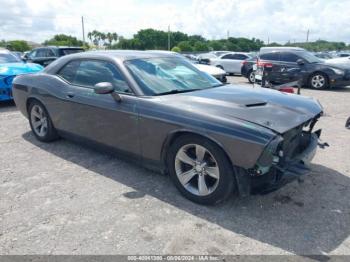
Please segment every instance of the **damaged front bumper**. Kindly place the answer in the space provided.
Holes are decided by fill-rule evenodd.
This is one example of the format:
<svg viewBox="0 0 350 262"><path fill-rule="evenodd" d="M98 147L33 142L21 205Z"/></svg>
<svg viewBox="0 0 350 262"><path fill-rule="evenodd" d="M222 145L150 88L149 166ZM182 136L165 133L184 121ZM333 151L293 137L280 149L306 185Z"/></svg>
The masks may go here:
<svg viewBox="0 0 350 262"><path fill-rule="evenodd" d="M280 188L290 182L301 177L302 176L308 174L310 171L310 164L315 155L317 150L319 137L317 133L310 133L309 136L309 143L307 147L299 154L295 158L291 160L280 163L272 167L270 172L262 179L252 180L252 193L260 193L262 194L271 192Z"/></svg>
<svg viewBox="0 0 350 262"><path fill-rule="evenodd" d="M308 140L308 144L305 146L304 150L297 155L292 159L284 161L281 161L272 167L268 174L258 177L252 177L252 189L251 193L258 193L263 194L271 192L278 189L283 186L292 181L299 178L304 175L308 174L310 171L310 163L314 157L316 153L319 142L318 143L320 132L314 132L316 133L303 134L307 136L304 141Z"/></svg>
<svg viewBox="0 0 350 262"><path fill-rule="evenodd" d="M319 139L322 131L311 132L318 118L315 119L291 130L282 135L277 137L269 143L260 157L255 167L249 170L236 170L238 189L241 196L260 193L263 194L276 190L290 182L310 172L310 164L316 153L318 146L323 148L329 144L325 143L320 145ZM303 130L309 126L309 130Z"/></svg>

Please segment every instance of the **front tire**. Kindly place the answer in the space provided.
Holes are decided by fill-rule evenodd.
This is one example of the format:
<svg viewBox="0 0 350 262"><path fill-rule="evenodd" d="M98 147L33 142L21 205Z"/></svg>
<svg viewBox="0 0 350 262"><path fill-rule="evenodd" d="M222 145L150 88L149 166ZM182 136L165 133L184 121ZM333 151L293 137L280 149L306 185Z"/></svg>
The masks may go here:
<svg viewBox="0 0 350 262"><path fill-rule="evenodd" d="M50 142L55 140L58 139L57 131L56 130L53 125L50 117L45 107L38 101L32 101L29 106L28 110L29 114L29 121L32 131L37 139L43 142Z"/></svg>
<svg viewBox="0 0 350 262"><path fill-rule="evenodd" d="M328 78L326 74L319 72L318 72L311 75L309 81L309 86L314 89L327 89L329 86Z"/></svg>
<svg viewBox="0 0 350 262"><path fill-rule="evenodd" d="M233 169L226 155L221 148L209 140L195 135L185 135L180 137L172 144L168 153L167 162L170 176L178 190L188 199L194 202L207 205L216 204L223 201L228 198L233 191L234 185L234 178Z"/></svg>

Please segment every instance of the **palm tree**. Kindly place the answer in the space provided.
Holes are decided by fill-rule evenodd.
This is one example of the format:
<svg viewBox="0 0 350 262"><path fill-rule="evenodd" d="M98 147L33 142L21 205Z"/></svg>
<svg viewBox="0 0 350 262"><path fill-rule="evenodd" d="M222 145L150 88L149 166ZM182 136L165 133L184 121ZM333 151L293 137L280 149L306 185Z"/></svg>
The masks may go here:
<svg viewBox="0 0 350 262"><path fill-rule="evenodd" d="M112 32L112 38L116 43L118 39L118 34L114 32L113 34Z"/></svg>
<svg viewBox="0 0 350 262"><path fill-rule="evenodd" d="M113 39L113 37L112 33L108 32L106 35L106 36L108 40L109 49L112 45Z"/></svg>

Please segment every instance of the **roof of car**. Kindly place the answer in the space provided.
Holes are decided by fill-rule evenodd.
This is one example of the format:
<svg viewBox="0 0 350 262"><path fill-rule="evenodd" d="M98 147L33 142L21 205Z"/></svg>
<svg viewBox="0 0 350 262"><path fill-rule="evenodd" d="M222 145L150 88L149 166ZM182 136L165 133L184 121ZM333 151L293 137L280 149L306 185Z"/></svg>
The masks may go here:
<svg viewBox="0 0 350 262"><path fill-rule="evenodd" d="M180 55L175 53L170 52L150 51L123 50L100 50L96 51L90 51L67 55L61 57L48 65L48 66L43 70L48 73L53 73L60 69L64 64L75 59L96 59L113 60L117 60L121 61L136 59L163 57L177 57Z"/></svg>
<svg viewBox="0 0 350 262"><path fill-rule="evenodd" d="M126 60L142 58L153 58L162 56L163 57L171 57L178 56L178 54L173 52L165 51L146 51L126 50L101 50L97 51L90 51L79 53L70 56L81 57L97 56L106 57L112 57L117 58L122 60Z"/></svg>
<svg viewBox="0 0 350 262"><path fill-rule="evenodd" d="M63 49L83 49L83 47L67 46L41 46L34 49L44 48L48 48Z"/></svg>
<svg viewBox="0 0 350 262"><path fill-rule="evenodd" d="M280 51L282 50L287 51L285 50L292 51L305 51L305 49L298 47L291 47L286 46L282 47L261 47L260 49L260 53L265 52Z"/></svg>

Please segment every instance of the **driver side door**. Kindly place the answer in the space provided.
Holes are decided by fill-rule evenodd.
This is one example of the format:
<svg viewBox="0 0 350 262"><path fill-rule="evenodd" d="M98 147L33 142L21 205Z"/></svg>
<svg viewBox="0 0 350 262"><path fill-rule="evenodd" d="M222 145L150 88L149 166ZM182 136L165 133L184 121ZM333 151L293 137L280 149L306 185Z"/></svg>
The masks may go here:
<svg viewBox="0 0 350 262"><path fill-rule="evenodd" d="M64 116L62 123L65 123L63 127L65 131L80 137L117 149L126 153L138 155L140 153L139 134L138 128L139 124L138 99L130 89L124 77L116 65L108 61L96 60L87 60L73 60L62 68L58 73L59 76L69 83L65 96L64 110L69 110ZM110 82L113 86L121 98L121 101L117 101L109 94L96 94L93 89L95 85L101 82Z"/></svg>

